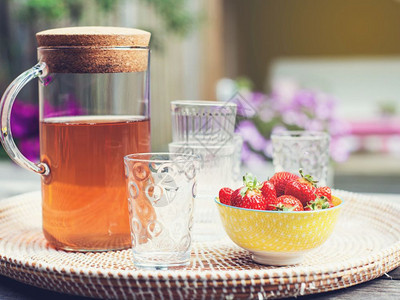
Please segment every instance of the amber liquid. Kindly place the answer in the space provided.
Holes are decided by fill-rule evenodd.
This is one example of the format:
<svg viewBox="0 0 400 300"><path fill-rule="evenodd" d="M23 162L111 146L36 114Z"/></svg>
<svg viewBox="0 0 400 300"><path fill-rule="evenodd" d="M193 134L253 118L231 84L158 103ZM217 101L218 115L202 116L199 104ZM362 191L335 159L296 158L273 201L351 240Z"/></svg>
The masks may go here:
<svg viewBox="0 0 400 300"><path fill-rule="evenodd" d="M150 152L150 123L148 119L133 118L91 117L51 118L41 122L40 132L41 136L41 160L49 165L51 174L42 178L42 196L43 230L45 236L49 243L58 248L83 251L121 249L129 247L131 242L123 156L131 153Z"/></svg>

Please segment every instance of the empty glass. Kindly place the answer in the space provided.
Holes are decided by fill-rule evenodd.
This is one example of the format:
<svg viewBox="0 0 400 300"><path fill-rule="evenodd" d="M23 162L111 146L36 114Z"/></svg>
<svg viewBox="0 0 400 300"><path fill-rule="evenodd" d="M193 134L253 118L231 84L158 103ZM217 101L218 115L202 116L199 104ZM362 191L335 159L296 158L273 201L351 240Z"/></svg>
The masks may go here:
<svg viewBox="0 0 400 300"><path fill-rule="evenodd" d="M172 124L172 133L174 142L197 142L210 144L213 143L225 143L233 138L237 106L235 103L210 101L200 101L180 100L171 102Z"/></svg>
<svg viewBox="0 0 400 300"><path fill-rule="evenodd" d="M133 255L135 266L145 268L155 268L160 269L177 266L181 266L189 264L192 237L191 233L193 218L194 199L196 195L196 177L199 161L197 156L179 153L143 153L124 156L129 207L129 214L131 230Z"/></svg>
<svg viewBox="0 0 400 300"><path fill-rule="evenodd" d="M198 155L200 159L200 165L197 177L197 195L195 203L194 222L193 236L196 241L209 241L215 239L220 239L224 234L216 206L213 200L218 195L219 191L222 187L234 187L234 178L233 174L236 164L234 163L235 155L235 144L231 142L223 145L214 145L204 146L199 143L185 143L173 142L169 144L169 151L181 153Z"/></svg>
<svg viewBox="0 0 400 300"><path fill-rule="evenodd" d="M171 102L173 142L169 144L169 151L199 155L201 164L198 176L198 196L196 200L194 237L198 241L209 241L211 237L217 239L224 235L221 225L214 199L222 187L234 187L240 172L240 157L242 142L241 138L236 136L234 132L236 117L237 104L228 102L179 100Z"/></svg>
<svg viewBox="0 0 400 300"><path fill-rule="evenodd" d="M185 143L173 142L169 144L169 152L182 153L198 155L200 159L200 169L197 177L198 183L198 195L208 195L212 198L219 194L218 192L221 187L228 186L233 186L234 182L234 178L233 173L236 166L235 161L235 144L232 142L224 144L210 145L205 145L193 142L191 143Z"/></svg>
<svg viewBox="0 0 400 300"><path fill-rule="evenodd" d="M312 175L315 179L319 181L319 185L323 186L327 184L327 180L329 161L329 152L330 136L324 132L300 131L285 131L276 133L271 136L273 149L273 164L276 172L285 171L291 172L297 174L300 168L303 169L303 173Z"/></svg>
<svg viewBox="0 0 400 300"><path fill-rule="evenodd" d="M243 139L241 135L237 133L235 133L233 139L234 148L233 161L233 173L232 175L233 183L234 188L242 183L241 166L241 159L243 144Z"/></svg>

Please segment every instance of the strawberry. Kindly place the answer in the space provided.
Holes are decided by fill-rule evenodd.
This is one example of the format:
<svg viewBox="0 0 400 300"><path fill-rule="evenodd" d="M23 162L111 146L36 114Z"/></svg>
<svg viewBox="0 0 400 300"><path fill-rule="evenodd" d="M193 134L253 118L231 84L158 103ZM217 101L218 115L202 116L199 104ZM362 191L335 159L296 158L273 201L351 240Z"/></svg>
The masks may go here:
<svg viewBox="0 0 400 300"><path fill-rule="evenodd" d="M332 207L334 207L333 206L327 197L323 196L319 197L318 197L314 200L309 202L305 208L303 209L307 211L313 210L317 210L326 209Z"/></svg>
<svg viewBox="0 0 400 300"><path fill-rule="evenodd" d="M271 177L269 181L273 184L274 184L276 192L277 197L281 196L285 194L285 190L287 183L299 178L297 175L287 172L277 172Z"/></svg>
<svg viewBox="0 0 400 300"><path fill-rule="evenodd" d="M233 191L233 190L227 187L223 188L219 191L219 199L221 203L228 205L230 205L230 201Z"/></svg>
<svg viewBox="0 0 400 300"><path fill-rule="evenodd" d="M330 203L332 200L332 196L331 189L329 187L325 186L323 187L318 187L316 190L316 196L319 197L325 196L329 201Z"/></svg>
<svg viewBox="0 0 400 300"><path fill-rule="evenodd" d="M242 188L245 188L243 187L242 187L240 188L239 188L233 191L233 192L230 199L230 204L231 206L235 206L237 205L234 205L240 201L239 199L241 196L241 192Z"/></svg>
<svg viewBox="0 0 400 300"><path fill-rule="evenodd" d="M266 206L266 210L273 210L275 207L277 203L276 199L277 200L275 187L273 183L269 181L264 181L261 188L261 192L264 197L266 200L267 205Z"/></svg>
<svg viewBox="0 0 400 300"><path fill-rule="evenodd" d="M312 176L308 175L304 175L300 168L299 172L301 176L297 179L290 182L286 185L285 191L285 195L289 195L293 196L301 201L304 207L310 202L316 199L316 181L313 180Z"/></svg>
<svg viewBox="0 0 400 300"><path fill-rule="evenodd" d="M283 195L277 198L277 203L275 206L274 210L277 211L304 211L303 206L299 199L289 195Z"/></svg>
<svg viewBox="0 0 400 300"><path fill-rule="evenodd" d="M267 205L266 199L261 192L261 188L262 186L252 174L246 174L243 178L244 186L234 191L231 198L231 205L234 206L244 208L261 210L265 210Z"/></svg>

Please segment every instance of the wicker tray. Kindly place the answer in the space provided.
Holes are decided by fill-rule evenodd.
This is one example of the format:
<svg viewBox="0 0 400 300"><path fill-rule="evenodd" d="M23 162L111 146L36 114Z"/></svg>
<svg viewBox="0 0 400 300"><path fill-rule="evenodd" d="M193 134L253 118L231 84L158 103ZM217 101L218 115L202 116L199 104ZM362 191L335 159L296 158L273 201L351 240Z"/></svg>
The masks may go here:
<svg viewBox="0 0 400 300"><path fill-rule="evenodd" d="M40 193L30 193L0 201L0 273L25 283L47 289L70 294L104 298L154 299L165 298L222 298L234 296L234 298L271 298L311 294L343 288L376 278L400 265L400 205L390 203L384 199L372 198L347 192L336 192L347 201L342 213L340 221L330 239L322 246L307 254L305 261L300 265L285 267L270 267L252 263L249 253L233 245L228 239L194 244L191 265L185 269L166 271L140 271L134 268L130 250L96 253L69 253L52 249L45 242L41 228Z"/></svg>

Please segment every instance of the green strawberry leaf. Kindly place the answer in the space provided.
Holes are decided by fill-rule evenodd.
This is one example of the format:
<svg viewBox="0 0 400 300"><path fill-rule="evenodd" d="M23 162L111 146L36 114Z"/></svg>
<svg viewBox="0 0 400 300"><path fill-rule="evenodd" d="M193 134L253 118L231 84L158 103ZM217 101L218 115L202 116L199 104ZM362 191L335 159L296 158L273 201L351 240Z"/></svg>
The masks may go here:
<svg viewBox="0 0 400 300"><path fill-rule="evenodd" d="M307 174L305 175L304 176L303 171L300 167L299 172L300 174L302 178L303 178L315 187L317 187L318 180L314 180L314 179L311 175Z"/></svg>
<svg viewBox="0 0 400 300"><path fill-rule="evenodd" d="M282 203L278 203L277 205L273 205L275 206L277 211L294 211L295 208L297 208L297 205L289 207L286 206Z"/></svg>
<svg viewBox="0 0 400 300"><path fill-rule="evenodd" d="M248 190L248 189L246 186L242 188L240 192L240 194L243 198L245 196Z"/></svg>
<svg viewBox="0 0 400 300"><path fill-rule="evenodd" d="M262 187L262 183L259 183L257 179L254 175L250 173L245 173L247 174L243 176L243 179L244 187L247 188L246 191L249 190L258 190Z"/></svg>
<svg viewBox="0 0 400 300"><path fill-rule="evenodd" d="M306 207L310 208L312 210L317 210L326 209L330 208L330 206L328 198L324 196L322 196L317 198L313 201L309 202L309 203Z"/></svg>

